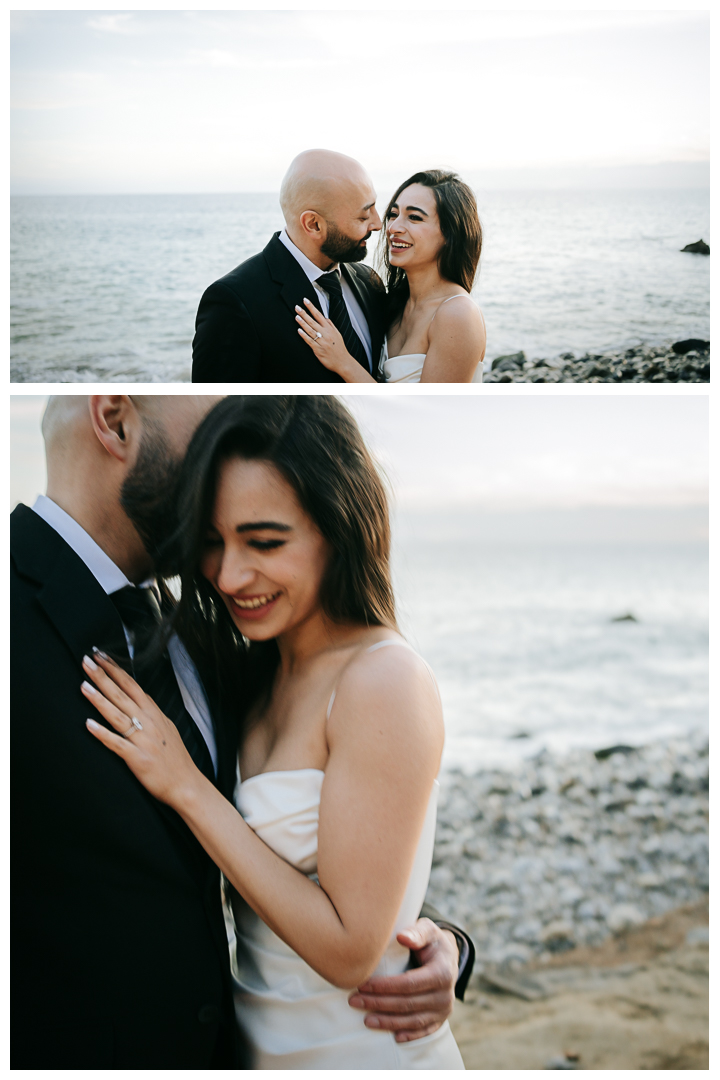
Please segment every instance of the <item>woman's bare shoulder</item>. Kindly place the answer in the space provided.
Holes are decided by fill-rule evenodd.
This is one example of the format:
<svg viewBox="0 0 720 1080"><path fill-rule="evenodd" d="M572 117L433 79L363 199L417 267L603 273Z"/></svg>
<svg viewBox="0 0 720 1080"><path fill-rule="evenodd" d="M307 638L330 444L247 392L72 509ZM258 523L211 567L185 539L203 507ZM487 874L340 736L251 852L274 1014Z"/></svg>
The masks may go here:
<svg viewBox="0 0 720 1080"><path fill-rule="evenodd" d="M328 739L352 737L362 728L365 739L374 733L391 744L398 744L410 737L421 738L429 750L441 750L443 738L442 711L438 688L431 670L423 659L396 633L386 633L383 638L358 652L343 672L336 689L335 699L328 725Z"/></svg>
<svg viewBox="0 0 720 1080"><path fill-rule="evenodd" d="M481 333L484 339L485 329L484 319L477 304L468 293L463 292L440 303L429 329L429 335L433 332L451 330L467 333Z"/></svg>

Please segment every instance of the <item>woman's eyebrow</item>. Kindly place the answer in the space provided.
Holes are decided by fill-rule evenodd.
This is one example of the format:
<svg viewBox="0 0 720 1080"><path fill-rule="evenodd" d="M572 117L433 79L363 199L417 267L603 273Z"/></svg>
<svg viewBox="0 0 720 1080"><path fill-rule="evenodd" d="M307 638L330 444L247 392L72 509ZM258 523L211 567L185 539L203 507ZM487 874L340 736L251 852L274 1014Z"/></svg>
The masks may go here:
<svg viewBox="0 0 720 1080"><path fill-rule="evenodd" d="M245 533L250 531L263 530L271 530L281 532L288 532L292 531L292 526L282 523L270 521L261 521L259 522L249 522L240 524L235 527L236 533Z"/></svg>
<svg viewBox="0 0 720 1080"><path fill-rule="evenodd" d="M422 214L427 217L428 213L421 208L413 206L408 206L407 209L409 211L413 211L418 212Z"/></svg>

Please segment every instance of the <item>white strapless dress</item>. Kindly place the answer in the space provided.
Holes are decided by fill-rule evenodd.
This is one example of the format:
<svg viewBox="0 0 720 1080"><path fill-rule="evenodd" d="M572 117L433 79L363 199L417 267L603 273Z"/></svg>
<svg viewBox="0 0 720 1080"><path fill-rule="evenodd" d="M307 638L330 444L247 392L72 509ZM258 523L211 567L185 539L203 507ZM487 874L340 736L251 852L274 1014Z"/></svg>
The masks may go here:
<svg viewBox="0 0 720 1080"><path fill-rule="evenodd" d="M255 1050L255 1069L465 1069L447 1020L435 1034L412 1042L396 1044L392 1033L368 1029L363 1022L365 1014L348 1006L349 992L335 987L319 975L263 923L236 894L233 905L238 948L232 950L237 1017ZM315 768L261 773L237 784L235 802L244 819L276 853L308 876L316 875L318 817L324 773ZM421 909L430 874L434 841L438 784L436 780L411 875L389 946L375 973L383 975L398 974L408 968L409 952L395 941L395 934L415 921Z"/></svg>
<svg viewBox="0 0 720 1080"><path fill-rule="evenodd" d="M395 383L416 383L420 382L426 354L400 354L400 355L382 360L379 366L380 371L384 377L384 382ZM470 383L474 384L483 382L483 366L480 362Z"/></svg>

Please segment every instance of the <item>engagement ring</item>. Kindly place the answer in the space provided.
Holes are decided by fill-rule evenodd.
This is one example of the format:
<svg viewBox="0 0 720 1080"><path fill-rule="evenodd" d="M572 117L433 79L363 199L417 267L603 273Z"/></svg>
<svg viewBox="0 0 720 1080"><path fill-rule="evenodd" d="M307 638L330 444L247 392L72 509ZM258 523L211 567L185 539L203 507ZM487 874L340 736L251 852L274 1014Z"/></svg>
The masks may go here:
<svg viewBox="0 0 720 1080"><path fill-rule="evenodd" d="M316 332L316 339L318 339L322 338L322 333L320 332Z"/></svg>
<svg viewBox="0 0 720 1080"><path fill-rule="evenodd" d="M137 717L133 717L131 720L131 725L125 733L121 733L123 738L127 738L128 736L136 731L140 731L143 730L143 726Z"/></svg>

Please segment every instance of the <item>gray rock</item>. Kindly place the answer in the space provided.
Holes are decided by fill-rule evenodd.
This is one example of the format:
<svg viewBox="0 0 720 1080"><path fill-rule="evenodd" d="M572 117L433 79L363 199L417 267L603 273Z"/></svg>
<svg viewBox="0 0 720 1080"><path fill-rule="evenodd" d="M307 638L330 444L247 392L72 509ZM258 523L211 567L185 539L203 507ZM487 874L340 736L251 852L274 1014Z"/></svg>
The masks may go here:
<svg viewBox="0 0 720 1080"><path fill-rule="evenodd" d="M705 255L709 255L710 251L709 245L704 242L701 238L699 241L686 245L680 252L687 252Z"/></svg>
<svg viewBox="0 0 720 1080"><path fill-rule="evenodd" d="M573 948L575 944L575 937L574 928L568 923L561 920L556 920L544 928L541 935L541 939L544 946L551 952L562 952Z"/></svg>
<svg viewBox="0 0 720 1080"><path fill-rule="evenodd" d="M554 358L526 360L523 353L495 358L490 372L486 372L485 379L489 382L630 382L708 382L710 377L709 342L694 338L683 342L656 344L645 344L621 350L612 350L602 354L585 355L577 359L569 352Z"/></svg>
<svg viewBox="0 0 720 1080"><path fill-rule="evenodd" d="M541 936L554 923L564 924L571 936L556 940L595 945L610 935L613 910L630 906L641 920L700 897L707 886L707 739L692 735L597 759L592 752L577 750L558 759L545 750L515 772L495 769L468 776L458 772L443 776L434 865L428 897L454 921L467 927L476 944L479 959L517 967L529 953L540 957L550 951ZM609 813L602 808L613 802L623 804ZM575 844L562 840L572 831Z"/></svg>
<svg viewBox="0 0 720 1080"><path fill-rule="evenodd" d="M525 353L522 350L514 354L507 354L496 358L492 361L491 370L494 371L502 372L514 369L521 369L526 359Z"/></svg>
<svg viewBox="0 0 720 1080"><path fill-rule="evenodd" d="M646 915L636 907L630 904L619 904L611 909L606 921L609 928L614 934L618 934L646 922Z"/></svg>

